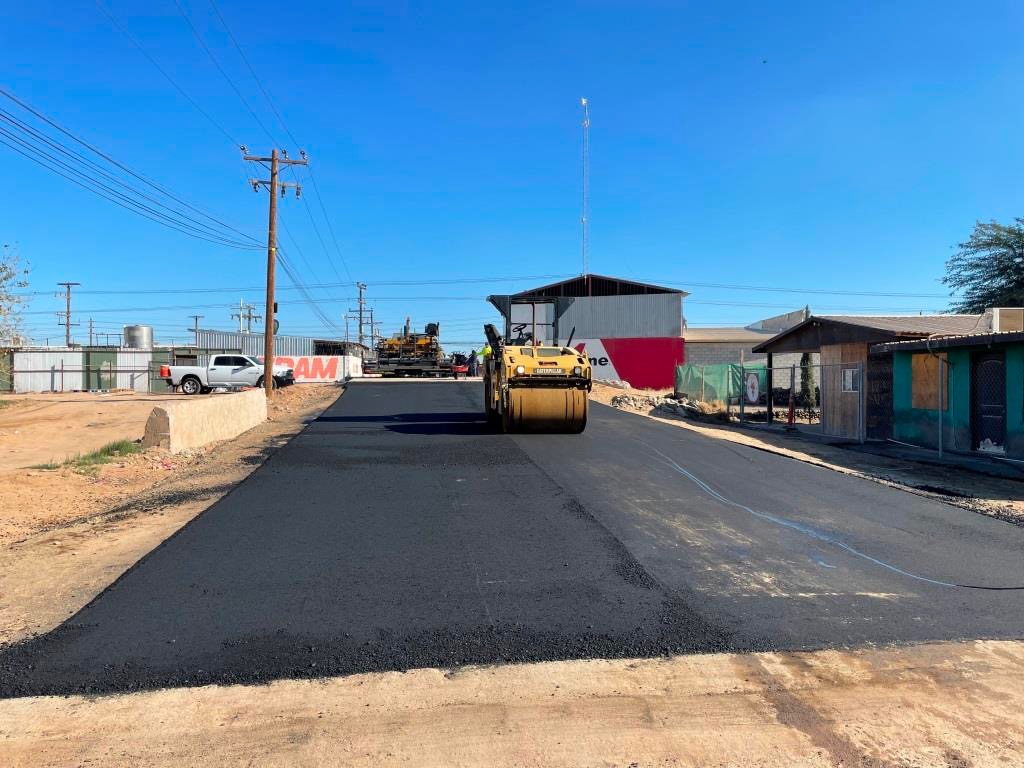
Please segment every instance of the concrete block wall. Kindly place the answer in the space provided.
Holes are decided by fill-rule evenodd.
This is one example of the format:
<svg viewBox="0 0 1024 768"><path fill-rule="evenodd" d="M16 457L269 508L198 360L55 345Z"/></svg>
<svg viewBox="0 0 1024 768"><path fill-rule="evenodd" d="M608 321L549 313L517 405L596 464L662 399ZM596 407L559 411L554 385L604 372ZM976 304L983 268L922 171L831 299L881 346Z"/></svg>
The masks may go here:
<svg viewBox="0 0 1024 768"><path fill-rule="evenodd" d="M768 355L752 353L752 345L740 343L712 342L685 342L685 363L697 365L710 365L726 363L737 364L766 365ZM778 369L801 365L802 353L780 353L773 356L773 367ZM820 362L818 353L812 353L811 364L816 365Z"/></svg>
<svg viewBox="0 0 1024 768"><path fill-rule="evenodd" d="M235 437L266 421L267 417L267 404L264 390L252 389L238 393L204 396L169 402L154 408L147 421L142 444L144 448L161 447L175 453Z"/></svg>
<svg viewBox="0 0 1024 768"><path fill-rule="evenodd" d="M766 355L754 355L751 350L752 345L740 343L714 342L686 342L685 343L685 360L686 364L703 365L711 365L728 363L739 364L742 356L743 362L755 364L756 363L765 363Z"/></svg>

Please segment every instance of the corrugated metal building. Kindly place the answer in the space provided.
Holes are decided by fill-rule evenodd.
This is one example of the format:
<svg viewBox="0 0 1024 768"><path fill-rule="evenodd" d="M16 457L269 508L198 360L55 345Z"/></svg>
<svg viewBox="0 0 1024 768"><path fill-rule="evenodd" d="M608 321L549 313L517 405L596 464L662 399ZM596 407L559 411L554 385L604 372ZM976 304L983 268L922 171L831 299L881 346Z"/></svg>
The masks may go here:
<svg viewBox="0 0 1024 768"><path fill-rule="evenodd" d="M595 379L625 380L637 388L672 388L675 366L683 362L683 299L688 295L686 291L607 276L589 274L518 293L513 298L557 298L559 344L565 344L574 328L573 346L584 349L591 362Z"/></svg>
<svg viewBox="0 0 1024 768"><path fill-rule="evenodd" d="M245 333L200 329L197 334L196 346L200 348L213 349L236 349L249 356L262 356L264 352L264 335L259 333ZM291 356L315 355L315 340L310 337L275 335L274 340L275 354Z"/></svg>
<svg viewBox="0 0 1024 768"><path fill-rule="evenodd" d="M364 357L368 348L355 342L333 339L320 339L312 337L275 335L274 340L275 355L292 357L329 355L334 356L347 354ZM241 333L233 331L226 331L199 329L197 341L198 348L233 350L238 350L249 356L262 357L264 350L264 335L260 333Z"/></svg>

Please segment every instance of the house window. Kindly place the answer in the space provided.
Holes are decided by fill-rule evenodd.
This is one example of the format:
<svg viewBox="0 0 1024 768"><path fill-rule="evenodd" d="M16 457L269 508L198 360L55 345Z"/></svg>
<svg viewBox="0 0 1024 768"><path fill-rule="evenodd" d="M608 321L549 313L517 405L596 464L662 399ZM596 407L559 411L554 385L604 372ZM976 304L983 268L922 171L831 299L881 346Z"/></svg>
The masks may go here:
<svg viewBox="0 0 1024 768"><path fill-rule="evenodd" d="M943 410L949 410L948 384L949 376L949 370L945 354L934 355L929 353L914 353L911 360L911 406L916 409L939 410L940 404ZM940 374L940 359L942 371Z"/></svg>
<svg viewBox="0 0 1024 768"><path fill-rule="evenodd" d="M842 368L842 391L845 393L855 393L860 391L860 372L859 368L852 367Z"/></svg>

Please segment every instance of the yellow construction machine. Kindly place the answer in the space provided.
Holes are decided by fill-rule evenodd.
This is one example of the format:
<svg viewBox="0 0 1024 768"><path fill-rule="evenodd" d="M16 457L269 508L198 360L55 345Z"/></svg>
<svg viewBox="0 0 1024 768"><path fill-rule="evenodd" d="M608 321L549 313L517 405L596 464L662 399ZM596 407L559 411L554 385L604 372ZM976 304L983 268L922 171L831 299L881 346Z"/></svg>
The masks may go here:
<svg viewBox="0 0 1024 768"><path fill-rule="evenodd" d="M483 372L485 406L488 423L506 432L535 431L581 433L587 427L588 395L591 389L591 366L585 355L571 348L572 332L564 346L559 344L557 317L557 301L552 299L493 296L487 298L505 317L504 334L500 334L492 323L484 326L490 352L485 357Z"/></svg>

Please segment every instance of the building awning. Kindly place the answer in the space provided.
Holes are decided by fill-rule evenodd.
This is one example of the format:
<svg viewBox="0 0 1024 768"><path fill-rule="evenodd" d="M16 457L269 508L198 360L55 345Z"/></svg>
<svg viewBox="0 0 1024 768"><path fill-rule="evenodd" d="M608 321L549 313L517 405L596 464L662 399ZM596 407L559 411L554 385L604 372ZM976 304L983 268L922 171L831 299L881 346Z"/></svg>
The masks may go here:
<svg viewBox="0 0 1024 768"><path fill-rule="evenodd" d="M993 332L953 335L878 344L870 349L874 352L923 351L973 346L990 346L1014 343L1024 343L1024 331L1012 331L1010 332Z"/></svg>

